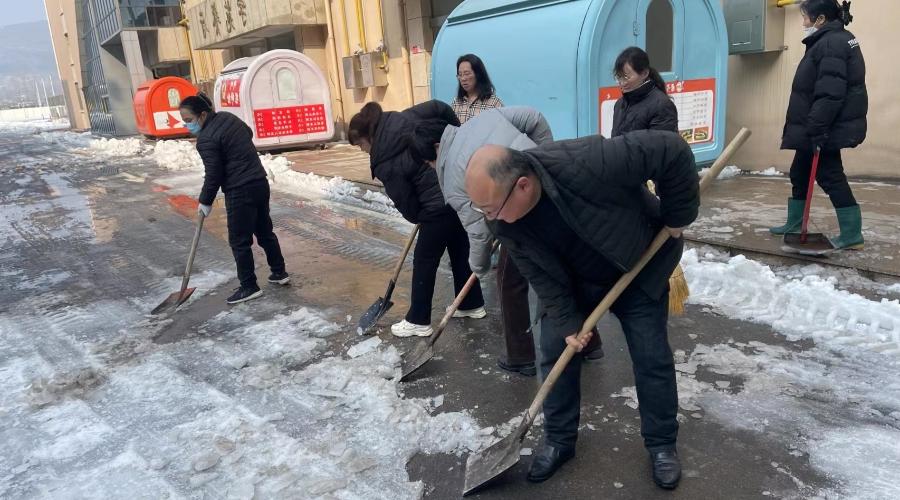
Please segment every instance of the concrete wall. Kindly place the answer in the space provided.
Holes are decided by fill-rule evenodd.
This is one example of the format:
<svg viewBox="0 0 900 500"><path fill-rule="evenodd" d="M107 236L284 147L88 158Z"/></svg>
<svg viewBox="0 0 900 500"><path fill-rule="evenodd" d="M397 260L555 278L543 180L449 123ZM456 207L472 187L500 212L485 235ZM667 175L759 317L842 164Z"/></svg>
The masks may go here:
<svg viewBox="0 0 900 500"><path fill-rule="evenodd" d="M759 170L773 166L783 171L788 170L794 153L787 151L779 151L780 142L792 79L805 48L801 41L801 17L797 5L785 7L785 43L787 50L783 52L730 56L727 124L729 138L742 126L748 126L754 134L731 162L745 169ZM900 65L892 64L888 53L895 50L896 19L900 19L900 2L882 0L853 2L851 11L855 19L848 27L857 37L867 62L867 86L869 98L868 133L866 140L859 148L844 150L844 163L847 174L853 176L900 177L900 143L897 139L897 132L900 128L900 100L897 96L897 83L900 79Z"/></svg>
<svg viewBox="0 0 900 500"><path fill-rule="evenodd" d="M79 53L79 43L76 23L75 0L44 0L59 76L62 81L69 119L73 129L89 129L90 125L85 101L81 88L81 69Z"/></svg>

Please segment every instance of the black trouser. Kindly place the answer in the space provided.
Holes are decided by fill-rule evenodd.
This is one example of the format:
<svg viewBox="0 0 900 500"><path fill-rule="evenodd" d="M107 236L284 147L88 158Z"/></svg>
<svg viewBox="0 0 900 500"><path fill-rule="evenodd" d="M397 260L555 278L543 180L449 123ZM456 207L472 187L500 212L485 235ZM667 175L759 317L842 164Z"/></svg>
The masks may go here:
<svg viewBox="0 0 900 500"><path fill-rule="evenodd" d="M610 308L621 324L632 360L641 421L641 433L646 448L651 452L674 449L679 425L676 420L678 405L676 378L673 355L667 339L668 293L664 293L657 301L633 282ZM545 420L545 439L549 444L559 447L574 447L577 439L580 416L581 389L580 385L582 356L575 356L564 371L543 405ZM550 321L543 320L542 325L541 345L542 355L541 370L545 379L566 346L563 338L574 333L554 331ZM581 287L583 313L587 315L609 290L604 287Z"/></svg>
<svg viewBox="0 0 900 500"><path fill-rule="evenodd" d="M521 274L505 248L501 247L497 271L497 283L501 312L501 320L505 338L507 356L507 362L511 364L522 364L533 363L535 359L535 351L532 337L529 333L531 319L528 298L528 282Z"/></svg>
<svg viewBox="0 0 900 500"><path fill-rule="evenodd" d="M247 288L257 288L254 260L252 250L253 237L255 234L257 243L265 252L270 269L274 273L285 272L285 264L277 238L273 231L273 225L269 212L270 189L267 180L263 180L230 189L225 196L229 243L232 249L241 286Z"/></svg>
<svg viewBox="0 0 900 500"><path fill-rule="evenodd" d="M853 206L857 204L844 172L840 150L821 150L817 172L816 181L830 198L834 208L841 208ZM800 200L806 199L813 156L813 150L797 150L790 171L790 178L792 185L792 198Z"/></svg>
<svg viewBox="0 0 900 500"><path fill-rule="evenodd" d="M436 220L421 223L416 246L414 250L410 308L405 318L408 322L419 325L429 325L431 321L432 302L438 267L445 250L449 254L455 289L455 295L459 293L472 273L468 263L469 246L468 237L455 212L448 209ZM484 305L481 286L477 281L460 305L459 310L475 309Z"/></svg>

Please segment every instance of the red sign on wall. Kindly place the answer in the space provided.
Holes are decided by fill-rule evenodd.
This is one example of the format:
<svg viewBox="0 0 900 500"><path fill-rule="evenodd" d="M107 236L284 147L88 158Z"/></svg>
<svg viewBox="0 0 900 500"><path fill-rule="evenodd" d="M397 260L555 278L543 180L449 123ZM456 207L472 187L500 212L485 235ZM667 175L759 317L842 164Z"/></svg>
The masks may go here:
<svg viewBox="0 0 900 500"><path fill-rule="evenodd" d="M220 93L220 103L221 107L240 107L241 103L240 96L241 82L241 78L231 78L223 81Z"/></svg>
<svg viewBox="0 0 900 500"><path fill-rule="evenodd" d="M258 138L262 139L276 137L326 132L328 128L324 104L314 104L301 106L254 110L254 117Z"/></svg>
<svg viewBox="0 0 900 500"><path fill-rule="evenodd" d="M713 141L713 134L715 122L715 90L716 80L712 78L691 80L667 82L666 89L675 104L678 111L678 126L680 135L690 144L700 144ZM599 91L600 134L606 137L610 137L612 126L615 102L623 96L619 87L603 87Z"/></svg>

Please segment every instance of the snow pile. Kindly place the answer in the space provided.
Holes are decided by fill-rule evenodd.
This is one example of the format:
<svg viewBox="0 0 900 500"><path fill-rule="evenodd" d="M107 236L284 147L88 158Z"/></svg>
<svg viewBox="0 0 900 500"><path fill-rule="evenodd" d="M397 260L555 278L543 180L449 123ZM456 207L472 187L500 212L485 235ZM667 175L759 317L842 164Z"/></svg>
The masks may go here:
<svg viewBox="0 0 900 500"><path fill-rule="evenodd" d="M761 171L756 171L752 172L752 175L763 176L767 176L780 177L785 175L774 167L770 167L766 169Z"/></svg>
<svg viewBox="0 0 900 500"><path fill-rule="evenodd" d="M25 134L37 134L48 131L69 129L70 125L68 119L60 119L56 120L46 119L44 120L22 121L0 121L0 133Z"/></svg>
<svg viewBox="0 0 900 500"><path fill-rule="evenodd" d="M203 170L203 165L202 160L194 144L189 141L177 140L166 140L164 141L159 141L155 144L151 157L159 166L173 171L186 170Z"/></svg>
<svg viewBox="0 0 900 500"><path fill-rule="evenodd" d="M807 338L834 348L850 345L894 355L900 354L900 303L895 300L870 301L864 297L838 289L836 279L809 275L799 280L789 280L778 276L767 266L738 255L725 262L703 260L695 248L684 253L682 264L691 290L690 303L711 305L729 317L769 324L792 339Z"/></svg>
<svg viewBox="0 0 900 500"><path fill-rule="evenodd" d="M93 151L101 155L110 157L137 156L142 154L145 150L145 146L140 138L114 139L100 138L91 141L89 147Z"/></svg>
<svg viewBox="0 0 900 500"><path fill-rule="evenodd" d="M717 178L719 180L728 179L740 176L742 174L742 170L736 166L731 165L725 167L720 173ZM710 170L709 166L705 168L701 169L699 173L700 177L705 176Z"/></svg>

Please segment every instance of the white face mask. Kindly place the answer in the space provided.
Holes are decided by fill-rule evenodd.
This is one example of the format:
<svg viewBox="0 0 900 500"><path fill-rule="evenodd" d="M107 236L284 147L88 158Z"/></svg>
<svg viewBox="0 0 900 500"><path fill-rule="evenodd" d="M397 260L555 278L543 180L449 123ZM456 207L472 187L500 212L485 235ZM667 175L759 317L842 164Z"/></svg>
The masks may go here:
<svg viewBox="0 0 900 500"><path fill-rule="evenodd" d="M818 28L814 26L809 26L811 27L803 28L804 35L804 39L812 35L817 32L819 28Z"/></svg>

